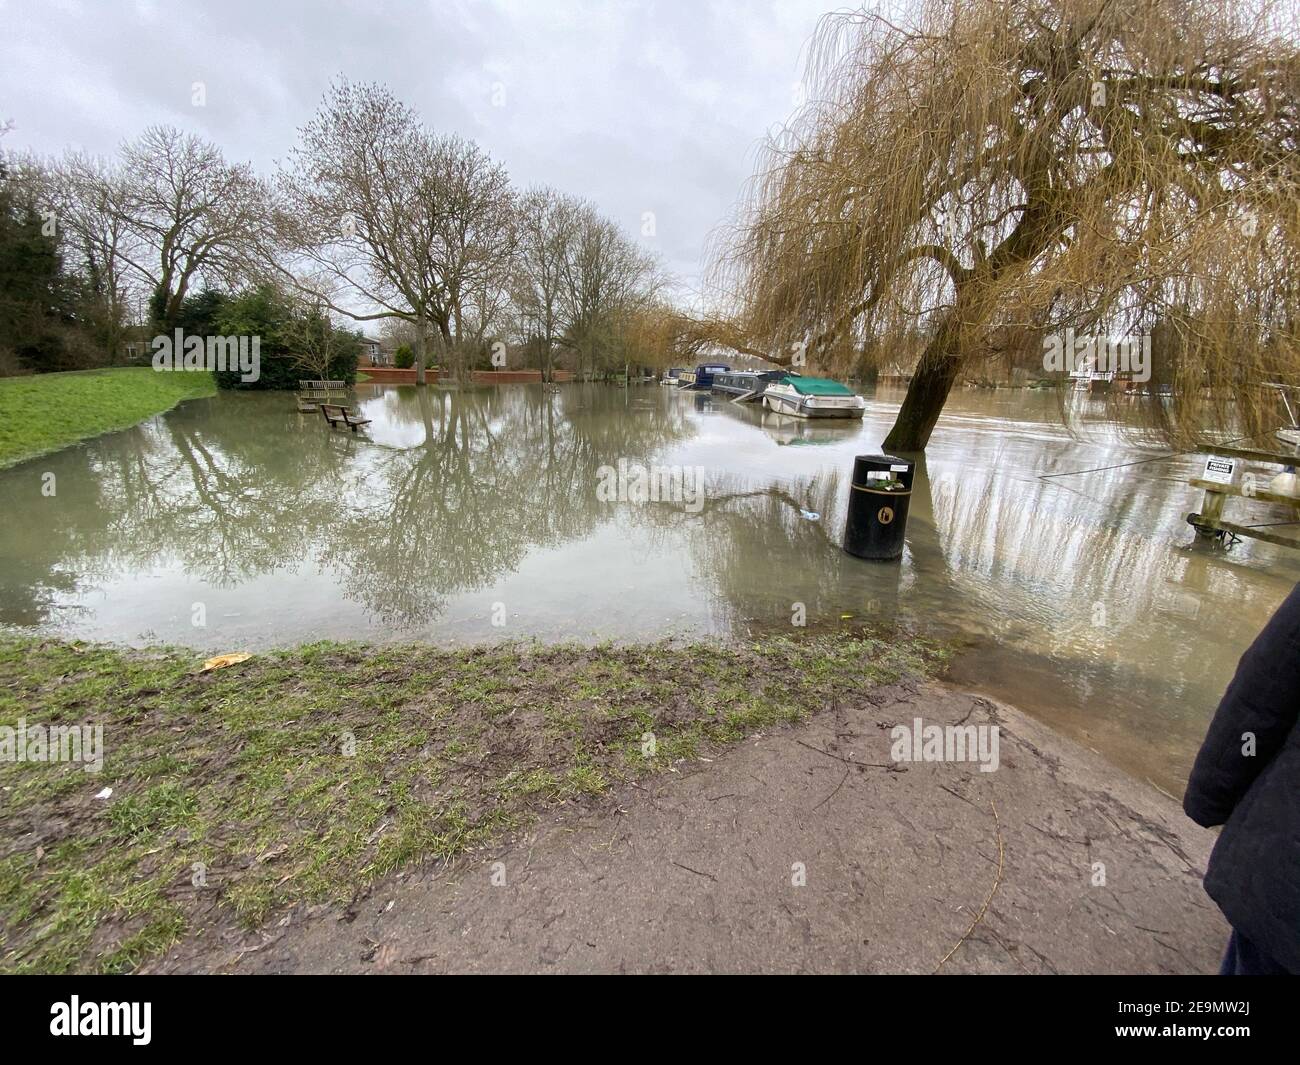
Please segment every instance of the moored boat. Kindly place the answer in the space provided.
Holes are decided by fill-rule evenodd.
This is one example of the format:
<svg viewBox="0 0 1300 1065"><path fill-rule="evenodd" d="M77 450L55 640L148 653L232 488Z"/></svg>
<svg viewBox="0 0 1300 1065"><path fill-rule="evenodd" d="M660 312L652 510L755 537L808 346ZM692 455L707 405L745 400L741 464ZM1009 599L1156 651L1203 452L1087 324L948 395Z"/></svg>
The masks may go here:
<svg viewBox="0 0 1300 1065"><path fill-rule="evenodd" d="M1300 448L1300 424L1297 420L1297 416L1288 396L1289 392L1297 391L1296 387L1280 383L1268 382L1265 387L1276 390L1281 400L1286 412L1288 424L1276 429L1275 434L1278 440L1294 448Z"/></svg>
<svg viewBox="0 0 1300 1065"><path fill-rule="evenodd" d="M664 386L676 387L679 383L679 379L680 375L683 371L679 368L669 368L661 375L660 384Z"/></svg>
<svg viewBox="0 0 1300 1065"><path fill-rule="evenodd" d="M743 370L730 370L714 374L712 384L712 391L736 395L743 395L765 389L768 384L782 380L785 376L799 376L784 370L761 371Z"/></svg>
<svg viewBox="0 0 1300 1065"><path fill-rule="evenodd" d="M782 380L769 383L763 396L765 406L776 413L805 418L862 418L866 407L865 400L841 383L827 378L787 375Z"/></svg>
<svg viewBox="0 0 1300 1065"><path fill-rule="evenodd" d="M711 388L715 374L729 371L730 367L726 364L710 363L697 365L693 370L683 370L679 376L680 387L690 389L698 389L702 390Z"/></svg>

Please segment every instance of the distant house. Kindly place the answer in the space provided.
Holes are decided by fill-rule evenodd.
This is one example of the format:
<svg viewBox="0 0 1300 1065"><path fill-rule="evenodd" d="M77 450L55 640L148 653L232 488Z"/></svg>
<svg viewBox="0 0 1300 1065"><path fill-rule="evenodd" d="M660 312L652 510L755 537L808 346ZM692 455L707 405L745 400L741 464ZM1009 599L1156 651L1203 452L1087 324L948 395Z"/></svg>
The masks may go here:
<svg viewBox="0 0 1300 1065"><path fill-rule="evenodd" d="M381 341L367 336L362 336L359 360L360 365L379 366L392 366L393 358L392 353L384 350Z"/></svg>
<svg viewBox="0 0 1300 1065"><path fill-rule="evenodd" d="M126 327L122 340L125 357L128 362L134 364L145 364L150 362L154 350L151 339L158 330L147 325L133 325Z"/></svg>

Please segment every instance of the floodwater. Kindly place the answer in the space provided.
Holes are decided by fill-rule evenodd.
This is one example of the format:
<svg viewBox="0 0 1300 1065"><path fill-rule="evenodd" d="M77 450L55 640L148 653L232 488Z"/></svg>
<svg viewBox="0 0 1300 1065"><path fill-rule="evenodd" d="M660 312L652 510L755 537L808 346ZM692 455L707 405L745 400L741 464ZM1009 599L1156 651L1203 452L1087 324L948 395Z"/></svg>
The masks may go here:
<svg viewBox="0 0 1300 1065"><path fill-rule="evenodd" d="M1195 455L1075 474L1151 457L1110 422L1063 427L1052 395L1024 390L954 392L916 479L904 559L872 564L839 550L853 455L879 451L902 392L877 391L862 423L801 422L710 397L652 386L505 386L468 392L360 385L355 399L372 422L367 439L328 429L319 416L299 415L285 394L224 394L0 473L0 624L97 640L179 643L210 651L250 650L320 638L457 642L519 638L599 640L791 631L799 606L809 628L893 622L958 641L953 677L1032 711L1167 791L1177 791L1236 659L1300 576L1300 560L1284 549L1246 540L1227 551L1195 545L1184 515L1200 502L1186 482L1204 462ZM633 468L677 468L686 490L677 502L603 501L596 489L621 460ZM1295 517L1239 501L1261 523ZM702 471L703 496L690 495L696 469Z"/></svg>

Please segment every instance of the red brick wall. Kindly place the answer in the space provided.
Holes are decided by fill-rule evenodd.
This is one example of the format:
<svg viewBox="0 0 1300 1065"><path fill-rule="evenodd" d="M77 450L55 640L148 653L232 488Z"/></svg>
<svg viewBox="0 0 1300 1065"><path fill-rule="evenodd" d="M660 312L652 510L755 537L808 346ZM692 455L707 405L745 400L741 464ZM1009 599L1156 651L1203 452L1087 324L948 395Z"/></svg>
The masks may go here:
<svg viewBox="0 0 1300 1065"><path fill-rule="evenodd" d="M541 370L487 371L472 371L473 381L480 384L511 383L536 383L542 380ZM365 374L371 383L414 384L416 379L415 368L403 369L388 367L370 367L360 366L359 372ZM552 375L556 382L565 382L573 380L574 375L571 371L555 370ZM426 378L431 382L450 377L446 371L427 371Z"/></svg>

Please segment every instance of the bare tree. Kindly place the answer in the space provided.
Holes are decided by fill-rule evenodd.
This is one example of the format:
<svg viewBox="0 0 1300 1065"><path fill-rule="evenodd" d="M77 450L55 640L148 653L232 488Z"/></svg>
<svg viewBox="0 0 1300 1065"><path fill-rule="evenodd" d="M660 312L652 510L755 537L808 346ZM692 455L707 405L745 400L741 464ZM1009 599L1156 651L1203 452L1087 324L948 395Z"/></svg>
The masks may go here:
<svg viewBox="0 0 1300 1065"><path fill-rule="evenodd" d="M130 315L132 282L137 280L124 255L132 240L125 208L125 186L120 173L109 162L83 153L70 152L48 169L51 193L68 253L103 308L102 334L110 361L119 356L124 327Z"/></svg>
<svg viewBox="0 0 1300 1065"><path fill-rule="evenodd" d="M285 295L289 311L281 328L282 338L290 349L290 354L295 364L310 374L313 380L327 380L331 378L330 368L337 359L355 346L355 339L339 327L335 321L324 297L295 293Z"/></svg>
<svg viewBox="0 0 1300 1065"><path fill-rule="evenodd" d="M578 232L581 206L579 201L550 188L538 188L530 191L520 202L518 216L519 237L513 288L513 298L521 339L537 346L540 357L543 379L548 382L552 379L555 351L567 326L565 292L566 264Z"/></svg>
<svg viewBox="0 0 1300 1065"><path fill-rule="evenodd" d="M615 352L624 314L652 300L662 287L662 279L653 258L633 244L612 221L601 216L592 205L583 203L578 207L575 231L561 263L562 303L566 326L563 343L574 351L579 369L585 364L594 372L600 362L622 362L621 350Z"/></svg>
<svg viewBox="0 0 1300 1065"><path fill-rule="evenodd" d="M233 284L249 271L248 255L264 217L265 189L248 166L228 164L217 146L169 127L154 126L124 146L119 170L77 166L78 179L89 198L87 210L114 212L124 231L116 246L116 256L150 286L153 296L153 317L165 324L174 321L185 298L197 282Z"/></svg>
<svg viewBox="0 0 1300 1065"><path fill-rule="evenodd" d="M430 174L426 196L440 203L442 223L431 249L434 265L447 284L451 319L438 322L445 349L451 354L457 381L468 380L468 355L485 347L487 337L503 324L517 239L515 199L506 171L471 142L452 136L439 141L434 156L438 166Z"/></svg>
<svg viewBox="0 0 1300 1065"><path fill-rule="evenodd" d="M809 68L812 104L762 155L743 220L721 261L723 279L737 284L751 341L781 352L807 336L811 355L843 367L933 324L887 446L899 450L924 449L954 380L1007 329L1147 332L1162 324L1172 331L1174 407L1152 405L1153 416L1170 437L1190 438L1207 427L1262 428L1258 381L1299 370L1297 324L1300 319L1300 63L1294 5L1268 0L923 0L906 26L873 13L827 16L815 40Z"/></svg>
<svg viewBox="0 0 1300 1065"><path fill-rule="evenodd" d="M358 320L400 318L415 324L417 383L424 384L427 331L434 330L446 351L471 313L481 334L494 314L493 277L504 287L504 265L511 255L510 190L505 172L472 143L457 137L437 137L424 127L414 112L381 86L341 81L332 87L314 118L301 131L288 168L281 174L277 231L290 254L330 277L373 311L331 302L332 309ZM294 277L295 262L280 268Z"/></svg>

